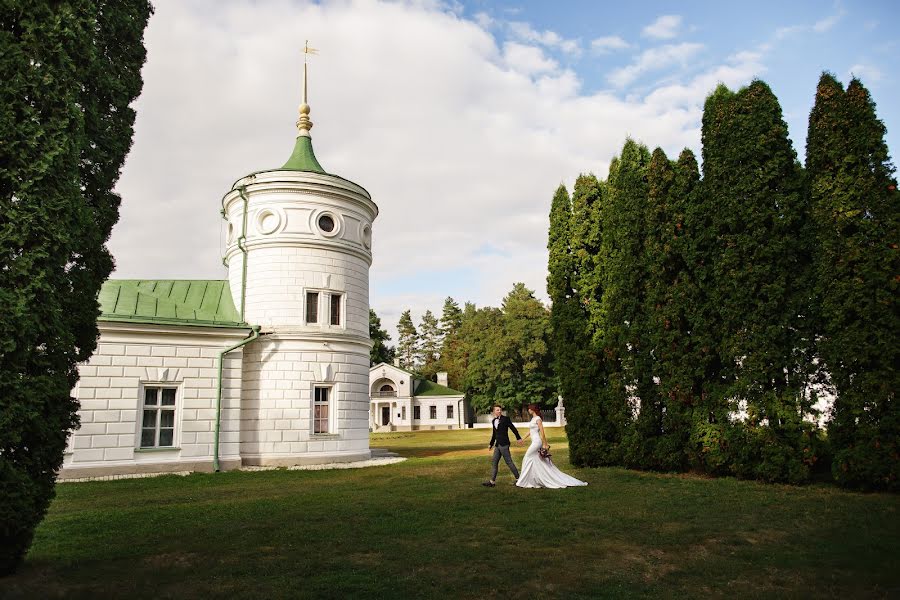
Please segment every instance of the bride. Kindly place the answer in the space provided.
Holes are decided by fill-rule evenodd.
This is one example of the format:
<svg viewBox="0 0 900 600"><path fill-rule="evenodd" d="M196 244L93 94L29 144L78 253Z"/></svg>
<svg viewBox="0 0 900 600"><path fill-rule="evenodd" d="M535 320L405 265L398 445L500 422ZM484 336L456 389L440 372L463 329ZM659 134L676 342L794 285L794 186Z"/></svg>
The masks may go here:
<svg viewBox="0 0 900 600"><path fill-rule="evenodd" d="M540 455L540 450L544 448L549 449L540 414L540 407L534 403L528 406L528 412L533 416L529 424L529 432L522 440L531 438L531 443L524 456L520 475L516 485L525 488L563 488L573 486L584 486L588 484L562 472L552 463L549 457L545 458Z"/></svg>

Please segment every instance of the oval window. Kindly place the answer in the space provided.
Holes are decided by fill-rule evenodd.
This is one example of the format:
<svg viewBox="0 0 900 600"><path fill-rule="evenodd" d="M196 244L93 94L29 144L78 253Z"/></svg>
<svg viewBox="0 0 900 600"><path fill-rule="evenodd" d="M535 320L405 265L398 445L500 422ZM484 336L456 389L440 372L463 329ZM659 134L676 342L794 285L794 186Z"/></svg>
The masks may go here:
<svg viewBox="0 0 900 600"><path fill-rule="evenodd" d="M323 232L330 233L335 229L335 223L333 218L330 215L324 214L319 217L318 222L318 226Z"/></svg>

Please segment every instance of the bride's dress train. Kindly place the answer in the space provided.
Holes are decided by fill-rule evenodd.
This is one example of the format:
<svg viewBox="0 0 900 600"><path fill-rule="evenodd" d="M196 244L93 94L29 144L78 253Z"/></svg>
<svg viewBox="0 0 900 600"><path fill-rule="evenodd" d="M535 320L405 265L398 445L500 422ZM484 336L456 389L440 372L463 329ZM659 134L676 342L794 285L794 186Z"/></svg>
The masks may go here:
<svg viewBox="0 0 900 600"><path fill-rule="evenodd" d="M531 443L524 456L520 475L516 485L525 488L562 488L576 486L584 486L588 484L562 472L549 459L542 459L539 454L542 443L539 424L539 417L534 416L529 424Z"/></svg>

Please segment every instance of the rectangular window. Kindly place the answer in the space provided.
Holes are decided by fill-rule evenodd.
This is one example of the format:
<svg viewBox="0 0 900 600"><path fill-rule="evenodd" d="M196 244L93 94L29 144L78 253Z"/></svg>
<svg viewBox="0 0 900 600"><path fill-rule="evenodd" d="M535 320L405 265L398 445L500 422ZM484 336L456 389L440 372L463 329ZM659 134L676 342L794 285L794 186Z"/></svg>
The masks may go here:
<svg viewBox="0 0 900 600"><path fill-rule="evenodd" d="M402 420L406 421L406 408L407 407L403 406L401 411L402 417L401 415Z"/></svg>
<svg viewBox="0 0 900 600"><path fill-rule="evenodd" d="M141 448L173 447L174 443L176 388L153 386L144 388L144 397L142 409Z"/></svg>
<svg viewBox="0 0 900 600"><path fill-rule="evenodd" d="M435 406L430 406L430 419L436 419L437 417L437 407Z"/></svg>
<svg viewBox="0 0 900 600"><path fill-rule="evenodd" d="M341 323L341 294L331 294L330 324L339 326Z"/></svg>
<svg viewBox="0 0 900 600"><path fill-rule="evenodd" d="M413 409L413 419L416 420L420 420L421 418L421 407L419 406L414 406Z"/></svg>
<svg viewBox="0 0 900 600"><path fill-rule="evenodd" d="M329 433L329 396L330 388L326 387L314 387L314 433Z"/></svg>
<svg viewBox="0 0 900 600"><path fill-rule="evenodd" d="M447 405L447 417L448 419L452 419L454 415L454 409L453 405Z"/></svg>
<svg viewBox="0 0 900 600"><path fill-rule="evenodd" d="M319 292L306 292L306 322L313 324L318 323L318 308Z"/></svg>

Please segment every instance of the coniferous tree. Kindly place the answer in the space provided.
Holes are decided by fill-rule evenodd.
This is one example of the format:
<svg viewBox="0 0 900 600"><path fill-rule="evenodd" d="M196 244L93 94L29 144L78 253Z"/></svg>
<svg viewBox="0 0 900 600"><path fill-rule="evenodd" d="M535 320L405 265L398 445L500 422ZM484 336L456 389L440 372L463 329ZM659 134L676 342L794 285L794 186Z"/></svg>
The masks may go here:
<svg viewBox="0 0 900 600"><path fill-rule="evenodd" d="M590 355L591 343L586 312L573 288L573 280L577 277L573 230L572 204L566 188L560 184L551 203L548 243L548 267L547 290L552 304L550 318L553 365L559 393L563 399L567 417L566 429L570 447L570 460L577 465L593 464L595 431L591 430L598 417L596 389L601 385L596 376L596 357Z"/></svg>
<svg viewBox="0 0 900 600"><path fill-rule="evenodd" d="M440 350L442 343L439 323L437 319L430 310L426 310L422 317L418 332L418 346L417 350L418 362L421 376L426 379L432 379L439 369L438 360L440 356Z"/></svg>
<svg viewBox="0 0 900 600"><path fill-rule="evenodd" d="M810 286L808 209L802 189L802 177L777 99L765 83L757 80L734 94L721 87L708 99L703 118L704 191L716 208L710 219L717 248L711 257L712 271L713 300L719 315L720 355L732 377L723 402L735 401L746 414L740 427L730 429L729 454L736 475L772 481L802 482L808 477L809 467L802 450L810 446L811 431L802 419L810 409L807 395L810 336L809 324Z"/></svg>
<svg viewBox="0 0 900 600"><path fill-rule="evenodd" d="M689 468L691 455L690 440L695 407L699 401L705 376L697 367L702 361L693 328L692 318L698 293L690 250L691 245L686 223L688 209L695 202L699 173L697 162L692 152L684 149L673 167L672 178L663 195L662 209L654 223L656 234L651 237L657 247L654 252L653 243L648 248L651 253L658 252L655 257L647 257L656 277L655 292L648 297L648 304L655 312L651 323L656 370L664 405L661 436L657 448L657 467L669 470L683 470Z"/></svg>
<svg viewBox="0 0 900 600"><path fill-rule="evenodd" d="M412 319L410 310L408 309L402 313L398 322L398 342L395 355L399 358L401 367L407 369L414 369L416 365L416 360L418 349L418 333Z"/></svg>
<svg viewBox="0 0 900 600"><path fill-rule="evenodd" d="M834 453L832 470L835 480L846 486L895 490L900 488L900 411L895 394L900 385L898 346L899 321L897 275L900 271L900 209L894 172L884 140L885 128L875 114L875 105L864 86L854 78L846 90L828 73L821 76L809 122L806 159L810 195L816 228L816 290L820 331L818 351L836 394L827 434Z"/></svg>
<svg viewBox="0 0 900 600"><path fill-rule="evenodd" d="M393 360L395 353L395 348L386 344L392 339L386 330L382 329L381 321L374 309L369 308L369 334L373 344L370 353L370 367L383 362L390 364Z"/></svg>
<svg viewBox="0 0 900 600"><path fill-rule="evenodd" d="M645 273L641 283L643 290L643 336L652 361L648 365L651 377L659 384L650 387L648 398L642 395L640 410L630 439L631 465L649 469L680 470L686 466L685 453L690 427L682 402L674 392L673 378L677 361L678 339L669 332L680 329L679 336L686 333L680 323L682 310L674 295L679 276L683 276L684 266L677 241L679 232L675 203L676 167L658 147L652 154L647 173L647 200L644 207L645 223L643 254Z"/></svg>
<svg viewBox="0 0 900 600"><path fill-rule="evenodd" d="M134 113L130 106L142 87L140 70L145 58L142 35L152 9L146 1L109 2L100 0L55 2L37 1L27 3L9 2L0 7L0 78L2 82L0 109L0 227L0 543L0 575L12 572L20 563L53 496L54 486L69 432L77 425L77 402L69 395L77 380L76 364L87 359L96 347L99 288L112 270L112 259L104 245L118 216L119 196L112 190L131 144Z"/></svg>
<svg viewBox="0 0 900 600"><path fill-rule="evenodd" d="M604 321L599 340L609 359L610 405L621 412L619 430L625 444L623 457L626 465L641 466L649 460L640 441L643 434L634 427L634 422L648 433L658 427L661 409L651 371L652 359L646 334L647 316L644 312L644 291L642 282L646 275L643 247L645 210L648 195L647 176L650 154L646 147L629 139L625 144L614 169L610 170L607 199L601 210L603 233L601 248L604 263L602 275L604 288L601 304Z"/></svg>
<svg viewBox="0 0 900 600"><path fill-rule="evenodd" d="M440 319L440 328L442 339L445 340L452 335L461 327L462 323L463 313L458 304L453 298L448 296L445 300L442 311L442 315Z"/></svg>
<svg viewBox="0 0 900 600"><path fill-rule="evenodd" d="M609 372L612 359L604 347L604 335L607 325L606 314L603 308L605 260L602 245L605 225L602 220L602 213L608 194L608 186L592 175L580 175L576 180L572 195L571 241L574 275L572 281L575 303L566 305L571 320L581 311L587 323L580 329L573 329L571 342L574 346L568 376L571 398L566 398L567 431L573 441L572 459L578 464L589 466L621 464L622 448L622 434L628 419L626 407L609 384ZM609 171L615 171L618 160L613 158Z"/></svg>

